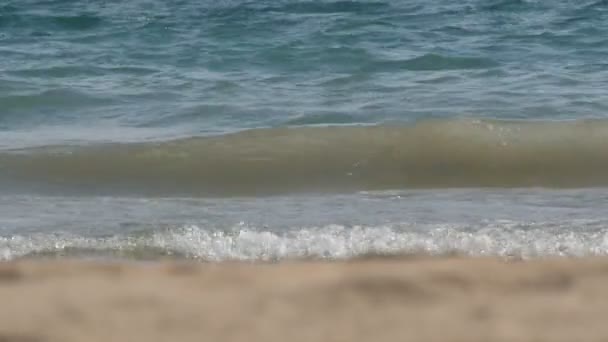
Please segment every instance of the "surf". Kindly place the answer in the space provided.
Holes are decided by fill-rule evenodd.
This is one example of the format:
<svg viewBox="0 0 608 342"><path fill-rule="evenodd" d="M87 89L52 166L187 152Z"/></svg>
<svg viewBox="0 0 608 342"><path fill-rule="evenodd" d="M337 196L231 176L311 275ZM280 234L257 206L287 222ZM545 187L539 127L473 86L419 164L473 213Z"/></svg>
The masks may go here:
<svg viewBox="0 0 608 342"><path fill-rule="evenodd" d="M608 186L608 120L548 121L515 121L455 119L421 121L413 124L402 124L367 126L294 127L255 129L218 136L190 138L160 142L100 144L85 146L52 146L4 151L0 155L0 184L4 189L41 191L65 193L116 194L130 193L147 195L184 194L200 196L233 195L262 195L310 192L339 192L415 188L494 187L587 187Z"/></svg>

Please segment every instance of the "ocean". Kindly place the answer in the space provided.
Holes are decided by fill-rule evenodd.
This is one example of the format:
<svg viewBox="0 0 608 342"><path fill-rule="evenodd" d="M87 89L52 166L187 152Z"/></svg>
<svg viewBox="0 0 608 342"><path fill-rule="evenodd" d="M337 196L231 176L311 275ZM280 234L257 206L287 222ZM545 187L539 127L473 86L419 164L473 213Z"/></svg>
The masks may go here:
<svg viewBox="0 0 608 342"><path fill-rule="evenodd" d="M341 260L373 254L458 254L523 259L552 256L608 255L608 1L466 0L459 1L207 0L4 0L0 2L0 261L27 258L81 258L129 260L187 259L208 262L228 260L275 261L298 258Z"/></svg>

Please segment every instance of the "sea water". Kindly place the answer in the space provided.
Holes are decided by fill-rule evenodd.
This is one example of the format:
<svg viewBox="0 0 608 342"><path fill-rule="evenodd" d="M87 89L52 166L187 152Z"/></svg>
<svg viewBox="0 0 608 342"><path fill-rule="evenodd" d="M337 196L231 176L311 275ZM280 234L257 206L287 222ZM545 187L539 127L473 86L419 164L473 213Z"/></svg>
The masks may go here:
<svg viewBox="0 0 608 342"><path fill-rule="evenodd" d="M293 258L345 259L368 254L415 253L520 257L608 255L608 63L608 2L602 1L465 0L461 1L334 1L326 0L128 1L6 0L0 3L0 260L39 257L154 259L168 257L213 261L230 260L281 260Z"/></svg>

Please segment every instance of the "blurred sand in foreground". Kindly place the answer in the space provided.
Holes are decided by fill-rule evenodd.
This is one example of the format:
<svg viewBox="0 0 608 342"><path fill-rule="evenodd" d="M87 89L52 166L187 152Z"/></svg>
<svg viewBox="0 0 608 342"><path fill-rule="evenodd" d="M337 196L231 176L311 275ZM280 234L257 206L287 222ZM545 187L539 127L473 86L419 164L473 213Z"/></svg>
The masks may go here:
<svg viewBox="0 0 608 342"><path fill-rule="evenodd" d="M363 258L345 262L322 262L310 261L267 264L224 263L218 264L171 263L149 264L109 263L74 261L24 261L0 264L0 342L71 341L412 341L608 341L608 258L507 261L458 257L429 258L423 257Z"/></svg>

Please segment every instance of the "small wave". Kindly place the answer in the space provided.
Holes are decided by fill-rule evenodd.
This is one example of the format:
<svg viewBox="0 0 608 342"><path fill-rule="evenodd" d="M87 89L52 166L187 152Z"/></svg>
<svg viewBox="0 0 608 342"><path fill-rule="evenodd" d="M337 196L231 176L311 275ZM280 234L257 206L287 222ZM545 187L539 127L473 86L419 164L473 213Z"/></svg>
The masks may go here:
<svg viewBox="0 0 608 342"><path fill-rule="evenodd" d="M86 30L94 28L102 24L102 18L92 15L84 14L79 15L67 16L62 16L52 17L55 24L62 28L72 30Z"/></svg>
<svg viewBox="0 0 608 342"><path fill-rule="evenodd" d="M78 76L85 76L89 77L94 76L98 76L103 75L95 68L90 68L78 66L50 66L52 67L36 68L32 68L12 70L7 73L18 76L47 78L46 77L60 78Z"/></svg>
<svg viewBox="0 0 608 342"><path fill-rule="evenodd" d="M321 124L325 125L332 124L345 124L360 123L360 121L355 117L351 115L339 113L325 113L323 114L311 115L307 115L299 116L292 118L285 122L286 125L316 125Z"/></svg>
<svg viewBox="0 0 608 342"><path fill-rule="evenodd" d="M276 9L282 12L302 14L322 14L345 13L362 13L369 14L379 10L386 10L389 4L382 2L356 1L330 1L326 2L312 1L302 1L300 2L291 3Z"/></svg>
<svg viewBox="0 0 608 342"><path fill-rule="evenodd" d="M509 12L519 10L529 9L531 2L526 0L497 0L493 1L489 1L480 8L486 11L505 11Z"/></svg>
<svg viewBox="0 0 608 342"><path fill-rule="evenodd" d="M111 103L111 100L68 89L57 88L35 93L8 95L0 96L0 107L6 113L10 113L16 111L23 111L27 110L40 109L48 112L52 108L63 109L85 107L95 105ZM0 117L0 122L3 120Z"/></svg>
<svg viewBox="0 0 608 342"><path fill-rule="evenodd" d="M368 15L384 11L389 8L389 4L384 2L372 1L306 1L288 2L270 5L257 2L245 2L234 4L227 3L211 9L206 15L212 18L250 20L261 15L280 13L284 14L280 20L284 22L293 22L294 18L290 18L290 15L308 15L313 14L317 15L342 13L347 14L364 14ZM272 16L267 16L273 21Z"/></svg>
<svg viewBox="0 0 608 342"><path fill-rule="evenodd" d="M3 13L0 11L0 26L8 26L34 29L34 32L42 33L48 30L75 30L80 31L93 29L103 24L102 18L91 14L63 15L52 15L30 14L26 12L21 12L14 10Z"/></svg>
<svg viewBox="0 0 608 342"><path fill-rule="evenodd" d="M136 259L183 258L213 262L230 260L253 261L273 261L308 258L338 260L373 254L387 255L415 253L433 255L456 253L473 256L495 256L511 258L528 258L554 256L587 256L608 254L608 231L604 229L588 231L567 230L562 227L538 226L513 222L503 222L476 229L469 227L449 224L424 226L417 229L387 226L359 226L349 227L338 225L304 228L283 233L256 230L252 227L243 227L230 231L207 230L197 226L191 226L152 233L147 236L115 236L104 238L89 238L75 235L47 234L37 234L26 236L0 237L0 260L10 260L27 257L47 258L52 257L103 257Z"/></svg>
<svg viewBox="0 0 608 342"><path fill-rule="evenodd" d="M27 77L49 78L65 78L79 76L91 77L104 76L111 74L142 75L146 75L158 72L156 69L133 66L107 67L80 65L82 66L67 66L49 66L41 68L27 68L8 71L8 74Z"/></svg>
<svg viewBox="0 0 608 342"><path fill-rule="evenodd" d="M605 10L606 6L608 6L608 1L606 0L598 0L590 3L585 6L584 5L584 9L598 9Z"/></svg>
<svg viewBox="0 0 608 342"><path fill-rule="evenodd" d="M250 130L221 136L193 138L161 142L113 144L77 147L63 146L30 149L0 153L0 183L5 189L36 185L42 190L46 188L56 191L110 194L116 193L218 195L257 195L300 192L340 192L408 188L476 187L579 187L608 186L608 120L596 120L561 122L515 122L461 119L457 120L430 120L411 125L305 127Z"/></svg>
<svg viewBox="0 0 608 342"><path fill-rule="evenodd" d="M404 70L421 71L450 70L463 69L480 69L496 67L498 63L490 59L485 58L467 57L450 57L433 54L427 54L419 57L406 60L382 61L375 62L369 65L366 69L368 71L377 71L384 72Z"/></svg>

